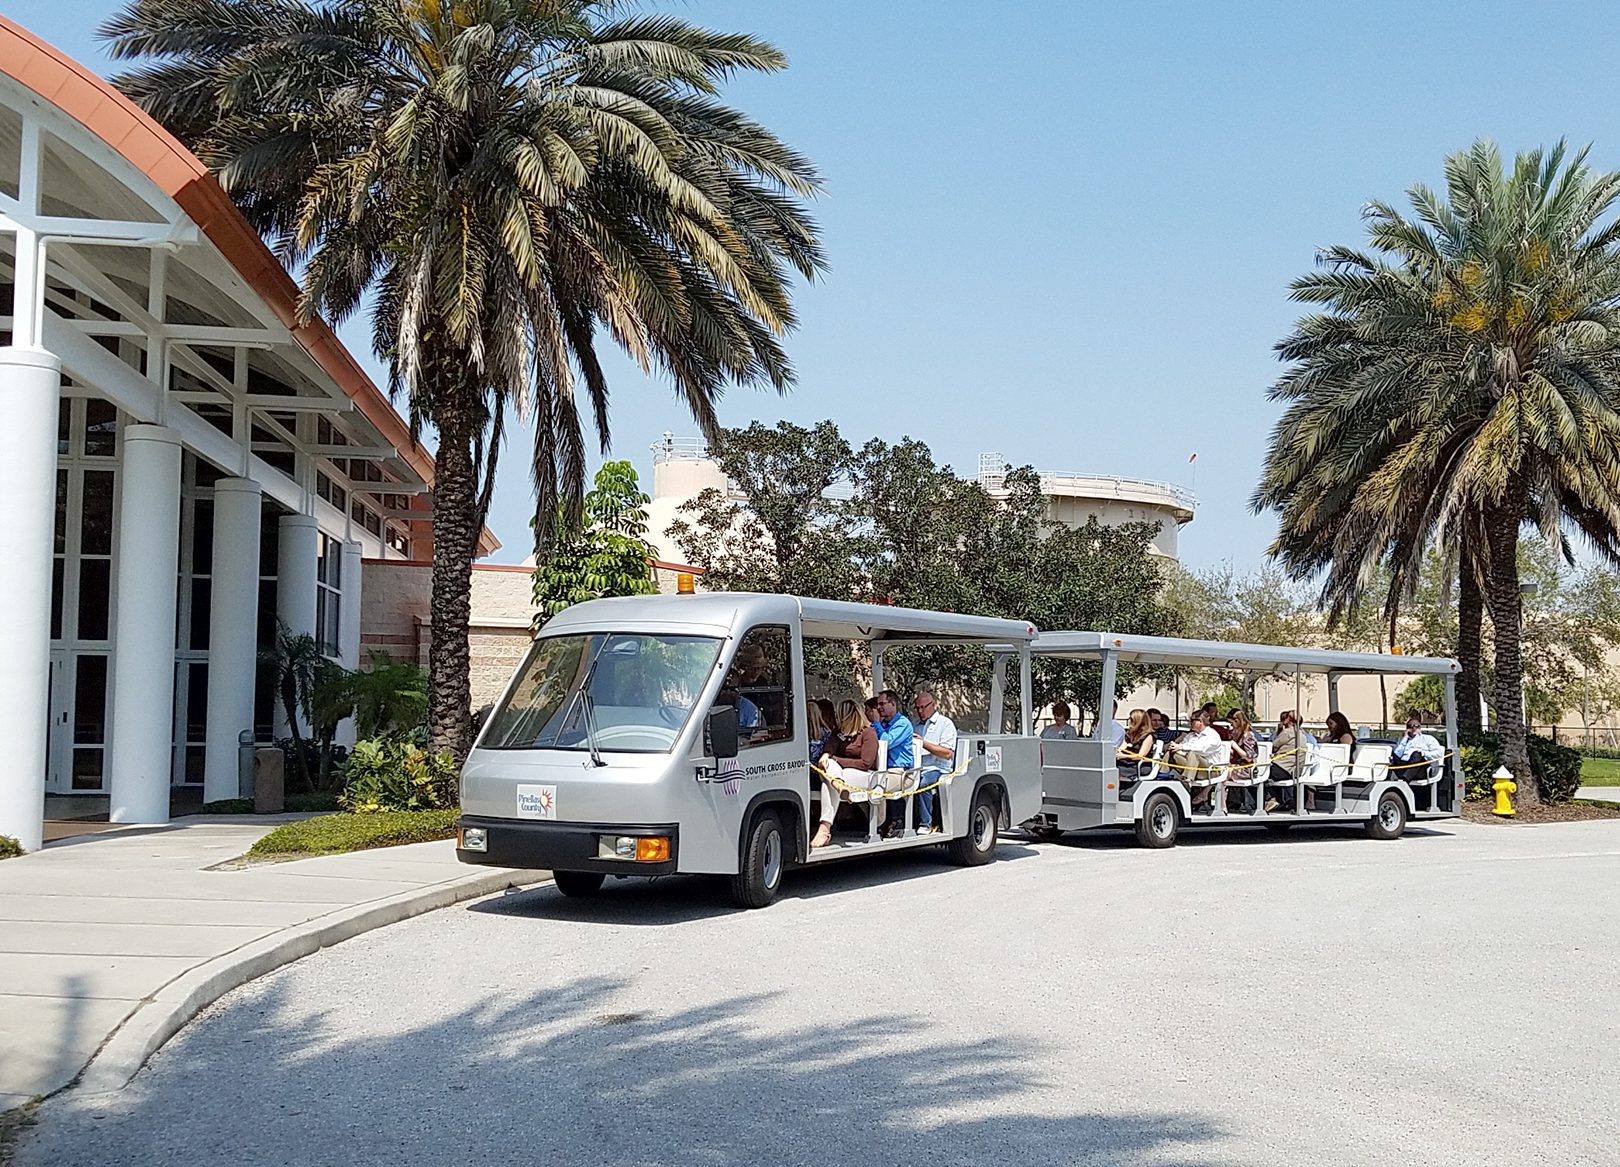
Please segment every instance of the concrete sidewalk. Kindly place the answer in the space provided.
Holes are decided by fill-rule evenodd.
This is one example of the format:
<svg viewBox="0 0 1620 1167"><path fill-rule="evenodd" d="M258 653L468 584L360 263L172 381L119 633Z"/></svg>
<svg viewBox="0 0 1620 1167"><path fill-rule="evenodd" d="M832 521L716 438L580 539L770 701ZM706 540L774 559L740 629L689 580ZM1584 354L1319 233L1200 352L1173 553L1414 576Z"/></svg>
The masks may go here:
<svg viewBox="0 0 1620 1167"><path fill-rule="evenodd" d="M30 855L0 862L0 1112L59 1090L81 1076L86 1091L119 1089L157 1047L208 1003L251 978L349 936L442 906L541 879L542 873L468 867L457 863L449 840L237 869L207 870L244 853L275 821L211 817L187 819L165 828L134 828L58 842Z"/></svg>
<svg viewBox="0 0 1620 1167"><path fill-rule="evenodd" d="M1620 803L1620 787L1604 786L1606 787L1582 787L1577 791L1576 798L1588 800Z"/></svg>

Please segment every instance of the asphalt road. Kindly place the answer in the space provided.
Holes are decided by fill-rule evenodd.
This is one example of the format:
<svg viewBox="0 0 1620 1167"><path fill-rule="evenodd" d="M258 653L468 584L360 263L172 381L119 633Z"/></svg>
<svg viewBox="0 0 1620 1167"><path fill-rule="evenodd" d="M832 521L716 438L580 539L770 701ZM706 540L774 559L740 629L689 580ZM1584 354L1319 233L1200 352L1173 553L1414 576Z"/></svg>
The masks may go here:
<svg viewBox="0 0 1620 1167"><path fill-rule="evenodd" d="M1004 848L993 866L961 871L921 853L790 874L785 900L762 912L731 911L721 887L699 879L610 886L596 902L566 901L549 887L448 909L343 943L229 995L169 1044L121 1095L52 1099L19 1150L19 1165L164 1164L851 1164L1447 1165L1620 1163L1620 995L1612 991L1620 956L1620 823L1501 827L1446 823L1388 844L1349 830L1195 833L1170 852L1145 852L1117 837Z"/></svg>

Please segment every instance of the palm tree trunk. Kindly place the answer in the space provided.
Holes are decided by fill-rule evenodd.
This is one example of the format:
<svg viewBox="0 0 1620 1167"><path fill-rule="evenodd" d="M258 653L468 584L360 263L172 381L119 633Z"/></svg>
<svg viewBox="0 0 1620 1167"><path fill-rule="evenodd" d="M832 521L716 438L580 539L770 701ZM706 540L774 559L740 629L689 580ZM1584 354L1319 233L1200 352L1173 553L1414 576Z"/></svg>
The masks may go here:
<svg viewBox="0 0 1620 1167"><path fill-rule="evenodd" d="M1459 562L1457 657L1460 667L1456 683L1459 728L1464 734L1481 732L1481 691L1483 598L1470 547L1466 538Z"/></svg>
<svg viewBox="0 0 1620 1167"><path fill-rule="evenodd" d="M1507 505L1494 510L1486 519L1486 535L1489 551L1486 598L1493 626L1495 650L1495 707L1504 765L1512 772L1518 785L1517 801L1533 805L1540 802L1529 764L1526 729L1523 716L1522 664L1522 604L1517 567L1517 541L1523 506Z"/></svg>
<svg viewBox="0 0 1620 1167"><path fill-rule="evenodd" d="M471 747L469 632L471 567L478 539L476 473L472 450L476 422L472 411L460 403L448 404L435 411L439 440L436 454L433 499L434 550L430 608L432 625L429 652L429 727L432 749L450 751L460 763Z"/></svg>

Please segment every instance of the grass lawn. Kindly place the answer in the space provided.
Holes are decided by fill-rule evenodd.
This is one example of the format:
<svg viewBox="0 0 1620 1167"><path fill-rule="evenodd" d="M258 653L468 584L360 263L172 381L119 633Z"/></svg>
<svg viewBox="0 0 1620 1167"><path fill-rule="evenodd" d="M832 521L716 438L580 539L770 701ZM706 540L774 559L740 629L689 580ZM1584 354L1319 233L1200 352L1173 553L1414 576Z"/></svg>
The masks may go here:
<svg viewBox="0 0 1620 1167"><path fill-rule="evenodd" d="M263 837L249 849L248 859L271 859L330 854L453 838L460 810L453 808L440 810L385 812L362 814L338 813L287 823Z"/></svg>
<svg viewBox="0 0 1620 1167"><path fill-rule="evenodd" d="M1583 757L1581 770L1582 782L1586 786L1613 786L1620 787L1620 759L1591 757Z"/></svg>

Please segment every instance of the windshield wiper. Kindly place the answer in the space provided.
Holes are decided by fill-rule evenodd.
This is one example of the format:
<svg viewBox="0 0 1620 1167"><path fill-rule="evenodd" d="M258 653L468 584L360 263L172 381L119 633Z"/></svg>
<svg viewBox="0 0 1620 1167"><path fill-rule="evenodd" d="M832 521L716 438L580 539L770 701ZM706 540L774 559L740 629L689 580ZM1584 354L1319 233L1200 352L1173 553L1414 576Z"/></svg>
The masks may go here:
<svg viewBox="0 0 1620 1167"><path fill-rule="evenodd" d="M575 701L579 703L583 709L585 722L585 738L593 765L597 767L604 767L608 765L602 757L595 739L596 728L594 712L594 701L590 693L597 667L607 643L606 637L602 645L594 655L575 697Z"/></svg>

